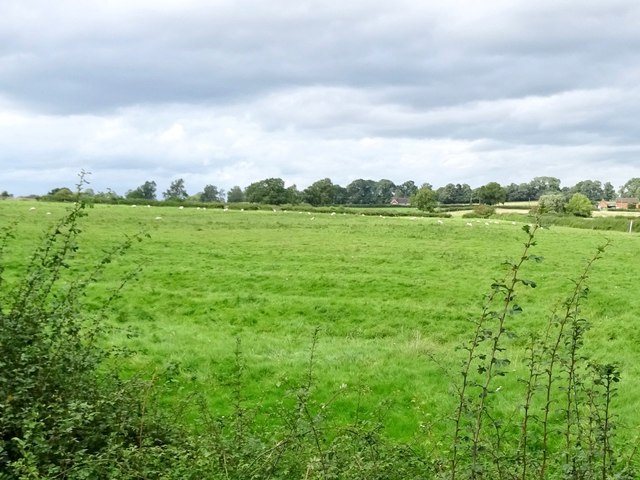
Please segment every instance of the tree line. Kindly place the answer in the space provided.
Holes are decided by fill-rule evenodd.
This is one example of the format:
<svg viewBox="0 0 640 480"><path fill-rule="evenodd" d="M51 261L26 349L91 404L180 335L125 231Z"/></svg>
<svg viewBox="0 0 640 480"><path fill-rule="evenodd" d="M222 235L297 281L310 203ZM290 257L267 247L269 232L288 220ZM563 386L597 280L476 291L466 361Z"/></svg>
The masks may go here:
<svg viewBox="0 0 640 480"><path fill-rule="evenodd" d="M389 205L393 199L410 199L410 204L426 210L432 205L473 204L479 203L493 205L507 202L536 201L546 195L560 195L567 201L576 193L583 195L592 202L603 200L613 200L617 197L640 197L640 177L632 178L616 190L611 183L597 180L583 180L570 187L561 187L560 179L549 176L539 176L526 183L501 185L497 181L475 188L465 183L453 183L437 188L428 183L418 186L412 179L396 185L392 180L357 179L345 186L333 183L330 178L320 179L301 191L294 185L287 187L282 178L268 178L252 183L244 188L236 185L227 191L211 184L205 186L203 190L191 195L186 190L185 181L181 178L175 179L161 195L164 201L181 202L203 202L234 203L245 202L277 205L306 203L315 206L342 205ZM116 201L123 199L155 201L159 200L156 181L150 180L127 192L122 196L110 189L104 192L95 192L91 189L84 190L83 195L105 202ZM67 187L52 189L44 198L51 200L72 200L75 194ZM9 198L10 194L4 192L3 198Z"/></svg>

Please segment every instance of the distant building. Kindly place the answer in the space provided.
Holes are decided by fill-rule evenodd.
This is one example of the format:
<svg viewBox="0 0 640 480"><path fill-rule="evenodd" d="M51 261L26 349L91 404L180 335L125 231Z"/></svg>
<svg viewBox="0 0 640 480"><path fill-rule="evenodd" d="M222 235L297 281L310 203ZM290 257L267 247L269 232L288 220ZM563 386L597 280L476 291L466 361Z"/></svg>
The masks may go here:
<svg viewBox="0 0 640 480"><path fill-rule="evenodd" d="M627 198L619 198L614 201L610 201L602 200L598 202L597 206L599 210L614 210L612 209L620 210L624 210L633 209L637 207L640 202L639 198L632 197Z"/></svg>
<svg viewBox="0 0 640 480"><path fill-rule="evenodd" d="M409 206L410 204L409 198L403 197L393 197L390 202L391 205L398 206Z"/></svg>

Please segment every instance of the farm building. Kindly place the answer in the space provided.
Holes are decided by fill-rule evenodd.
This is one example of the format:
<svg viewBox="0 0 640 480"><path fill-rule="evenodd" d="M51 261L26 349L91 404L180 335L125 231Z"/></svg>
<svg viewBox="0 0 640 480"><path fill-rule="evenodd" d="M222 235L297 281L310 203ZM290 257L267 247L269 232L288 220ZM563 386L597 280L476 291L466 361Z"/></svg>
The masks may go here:
<svg viewBox="0 0 640 480"><path fill-rule="evenodd" d="M398 206L409 206L410 204L409 198L403 197L393 197L390 202L391 205Z"/></svg>
<svg viewBox="0 0 640 480"><path fill-rule="evenodd" d="M632 197L628 198L619 198L614 201L610 201L602 200L598 202L597 206L599 210L608 210L615 209L622 210L635 209L640 202L639 198Z"/></svg>

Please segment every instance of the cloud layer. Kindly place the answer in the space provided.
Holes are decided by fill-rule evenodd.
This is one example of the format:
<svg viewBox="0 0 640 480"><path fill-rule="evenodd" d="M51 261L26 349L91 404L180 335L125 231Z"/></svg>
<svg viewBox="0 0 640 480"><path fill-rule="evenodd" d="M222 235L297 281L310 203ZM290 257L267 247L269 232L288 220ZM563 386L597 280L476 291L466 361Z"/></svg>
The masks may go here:
<svg viewBox="0 0 640 480"><path fill-rule="evenodd" d="M272 176L303 188L324 176L343 186L358 178L427 181L435 185L463 182L476 186L495 180L504 183L527 181L538 175L558 176L566 186L587 178L621 184L640 173L640 146L637 122L640 112L640 4L627 0L565 2L512 0L480 2L453 0L426 2L215 1L181 0L114 2L26 0L9 5L0 20L0 188L16 194L43 193L55 187L73 184L79 169L91 170L94 189L122 192L154 179L163 190L173 178L183 177L190 194L211 183L227 189Z"/></svg>

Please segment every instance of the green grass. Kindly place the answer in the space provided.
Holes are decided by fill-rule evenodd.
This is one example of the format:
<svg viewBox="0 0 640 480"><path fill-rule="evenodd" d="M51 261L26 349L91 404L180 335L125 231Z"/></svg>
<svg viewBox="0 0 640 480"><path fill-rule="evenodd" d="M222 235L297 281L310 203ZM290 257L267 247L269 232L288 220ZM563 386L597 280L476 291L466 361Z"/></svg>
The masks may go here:
<svg viewBox="0 0 640 480"><path fill-rule="evenodd" d="M122 274L142 264L143 270L113 306L111 322L118 328L108 341L129 346L138 352L123 365L130 372L170 369L168 402L177 403L195 391L204 392L215 413L228 413L235 338L240 338L246 370L246 397L265 411L282 401L289 387L300 383L306 372L313 330L319 326L320 334L316 354L316 399L328 399L341 392L333 406L336 419L352 419L359 405L371 412L390 401L387 413L387 434L404 440L417 434L421 423L441 427L456 406L449 387L456 378L461 355L455 348L470 336L468 320L479 314L483 298L493 279L502 276L501 262L519 255L524 237L520 222L474 220L471 228L465 219L397 218L319 213L205 210L192 208L98 205L88 210L75 269L86 269L109 247L126 236L148 231L149 237L111 267L86 302L90 308L100 296L117 286ZM524 276L538 282L538 288L521 291L519 302L525 311L511 327L520 334L507 352L515 371L521 371L525 332L542 328L551 309L564 298L587 259L608 237L613 243L590 277L591 293L582 313L593 322L586 348L600 361L619 361L623 374L617 408L626 423L636 423L640 391L636 378L640 378L640 333L636 327L640 298L636 284L640 239L637 235L554 227L540 231L534 253L546 259L540 264L526 264ZM14 278L47 226L64 213L64 204L12 201L0 201L0 226L16 221L15 239L6 253L7 279ZM516 386L517 372L504 384Z"/></svg>

